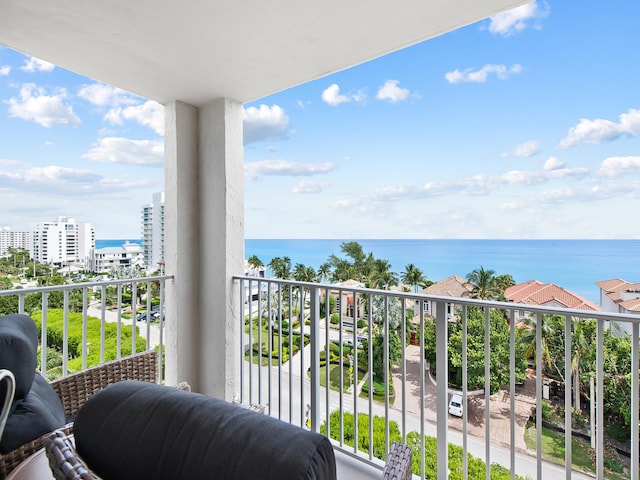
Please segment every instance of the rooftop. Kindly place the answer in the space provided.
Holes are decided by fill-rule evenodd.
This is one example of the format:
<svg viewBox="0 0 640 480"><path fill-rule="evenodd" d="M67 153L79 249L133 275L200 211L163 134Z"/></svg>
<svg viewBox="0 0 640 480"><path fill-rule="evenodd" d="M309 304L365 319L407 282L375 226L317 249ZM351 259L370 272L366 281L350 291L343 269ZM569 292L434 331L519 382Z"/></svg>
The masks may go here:
<svg viewBox="0 0 640 480"><path fill-rule="evenodd" d="M559 305L568 308L584 310L600 311L600 309L595 303L561 287L553 283L549 284L544 283L537 280L531 280L510 287L505 290L505 297L511 302L542 306L553 304Z"/></svg>

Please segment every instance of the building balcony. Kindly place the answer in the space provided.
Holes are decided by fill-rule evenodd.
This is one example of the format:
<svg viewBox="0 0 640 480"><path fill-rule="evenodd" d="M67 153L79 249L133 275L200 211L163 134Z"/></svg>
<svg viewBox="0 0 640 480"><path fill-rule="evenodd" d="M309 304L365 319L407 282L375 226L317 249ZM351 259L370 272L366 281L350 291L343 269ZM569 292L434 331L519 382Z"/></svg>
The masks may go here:
<svg viewBox="0 0 640 480"><path fill-rule="evenodd" d="M233 399L236 403L264 405L265 413L292 424L328 435L335 446L339 479L380 479L385 457L393 440L413 446L414 478L464 478L493 477L499 469L511 478L638 478L639 436L639 317L505 303L249 277L234 277L231 288L237 314L220 322L238 333L228 351L231 365L201 363L202 376L216 377L221 369L240 372L232 381ZM40 369L44 376L53 373L47 363L53 349L60 357L59 376L138 351L155 348L166 354L158 377L172 384L165 374L185 353L179 343L176 356L164 347L175 342L173 328L188 328L165 300L165 289L176 288L173 276L154 277L7 291L0 291L3 306L14 305L13 313L30 313L42 327ZM609 469L611 444L604 434L608 399L613 387L621 403L629 406L630 432L626 446L628 458L619 453L624 473L614 477ZM555 410L555 429L561 431L555 438L564 446L565 458L552 460L542 457L551 408ZM613 359L609 329L616 321L631 327L628 351ZM571 464L587 450L593 455L594 465L586 473ZM575 371L579 371L579 397L582 415L572 415L575 399ZM615 382L615 375L628 375L630 388L626 390ZM460 394L461 404L454 410L449 403L454 393ZM347 305L358 305L356 318L345 315ZM592 438L592 450L587 441L577 443L578 435ZM137 335L125 335L130 324L137 329ZM334 307L337 302L346 307L344 312ZM60 337L56 345L45 340ZM207 312L211 319L220 312Z"/></svg>

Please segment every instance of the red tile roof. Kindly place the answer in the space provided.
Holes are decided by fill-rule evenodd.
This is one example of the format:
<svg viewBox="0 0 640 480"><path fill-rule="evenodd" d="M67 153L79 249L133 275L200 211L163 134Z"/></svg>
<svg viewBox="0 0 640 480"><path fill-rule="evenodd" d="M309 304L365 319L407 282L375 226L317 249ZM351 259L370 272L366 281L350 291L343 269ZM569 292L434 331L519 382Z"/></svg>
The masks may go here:
<svg viewBox="0 0 640 480"><path fill-rule="evenodd" d="M629 298L623 302L622 297L622 293L629 291L640 291L640 283L636 283L634 284L622 279L611 279L595 283L599 286L614 303L618 304L630 312L640 312L640 298Z"/></svg>
<svg viewBox="0 0 640 480"><path fill-rule="evenodd" d="M455 275L437 282L424 289L419 293L443 296L448 296L461 298L468 297L473 289L473 286L463 278Z"/></svg>
<svg viewBox="0 0 640 480"><path fill-rule="evenodd" d="M595 311L600 311L600 308L593 302L563 288L555 284L546 284L536 280L531 280L505 289L505 297L510 301L517 303L521 303L541 306L559 304L564 307L575 309Z"/></svg>
<svg viewBox="0 0 640 480"><path fill-rule="evenodd" d="M623 302L620 302L620 305L624 307L627 311L640 312L640 298L634 298Z"/></svg>
<svg viewBox="0 0 640 480"><path fill-rule="evenodd" d="M617 279L613 279L597 282L596 281L596 285L606 292L612 292L617 291L631 284L624 280L616 278Z"/></svg>

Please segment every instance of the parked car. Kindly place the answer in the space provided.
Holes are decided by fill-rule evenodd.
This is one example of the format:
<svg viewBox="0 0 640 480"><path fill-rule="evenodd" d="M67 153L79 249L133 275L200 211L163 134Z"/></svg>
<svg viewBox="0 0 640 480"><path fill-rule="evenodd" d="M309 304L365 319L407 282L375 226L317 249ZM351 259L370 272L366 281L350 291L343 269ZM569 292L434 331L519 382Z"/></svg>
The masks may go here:
<svg viewBox="0 0 640 480"><path fill-rule="evenodd" d="M457 393L454 393L451 398L449 404L449 413L454 416L461 417L463 416L462 395Z"/></svg>

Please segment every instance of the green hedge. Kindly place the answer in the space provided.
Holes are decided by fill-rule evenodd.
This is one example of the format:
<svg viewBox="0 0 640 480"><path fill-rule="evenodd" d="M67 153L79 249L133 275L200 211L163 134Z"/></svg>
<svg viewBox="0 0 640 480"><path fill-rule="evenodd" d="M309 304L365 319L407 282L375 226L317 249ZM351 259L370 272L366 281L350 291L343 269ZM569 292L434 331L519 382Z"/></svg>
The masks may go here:
<svg viewBox="0 0 640 480"><path fill-rule="evenodd" d="M433 437L425 436L424 440L425 464L425 478L429 480L436 480L437 466L437 440ZM382 459L386 458L385 422L383 417L373 416L373 439L372 443L373 455L377 458ZM461 447L450 443L448 447L448 454L449 480L462 480L462 466L463 452ZM420 445L420 436L418 432L413 431L406 434L406 442L412 449L412 469L414 474L419 475L421 458ZM360 412L358 416L358 450L368 453L370 441L369 436L369 416ZM485 480L485 463L480 459L468 454L468 480ZM352 447L354 446L354 417L352 413L344 412L342 423L343 427L344 443ZM340 441L340 411L333 411L330 416L329 422L330 428L329 437ZM500 465L492 463L490 476L491 480L510 480L510 474L508 469ZM389 421L389 445L395 441L401 441L401 436L398 424L394 421ZM320 427L320 434L327 435L327 425L325 421ZM523 480L523 477L516 475L516 479Z"/></svg>
<svg viewBox="0 0 640 480"><path fill-rule="evenodd" d="M70 372L82 370L82 313L69 313L68 328L68 353L69 357L68 368ZM63 348L63 333L64 311L60 309L49 309L47 315L47 346L52 347L61 352ZM89 352L87 356L87 366L93 366L100 363L101 325L101 320L95 317L87 316L87 341L89 345ZM105 336L104 349L105 361L117 359L117 324L112 322L105 322ZM132 339L132 326L122 324L120 335L120 350L121 356L131 355L132 351L131 347ZM146 343L144 338L138 335L136 339L136 352L143 352L146 348ZM42 313L38 311L31 314L41 335Z"/></svg>

